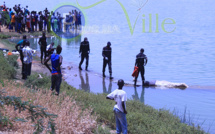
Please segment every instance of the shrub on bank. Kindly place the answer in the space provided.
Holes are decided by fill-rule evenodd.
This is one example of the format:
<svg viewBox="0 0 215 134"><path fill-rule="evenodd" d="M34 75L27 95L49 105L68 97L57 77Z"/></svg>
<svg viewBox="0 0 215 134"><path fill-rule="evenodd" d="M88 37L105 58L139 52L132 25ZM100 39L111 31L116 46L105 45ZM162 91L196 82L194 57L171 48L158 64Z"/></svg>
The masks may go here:
<svg viewBox="0 0 215 134"><path fill-rule="evenodd" d="M27 88L10 81L4 81L4 85L5 93L1 93L2 86L0 84L0 131L11 134L18 133L51 133L51 134L58 133L56 134L65 133L63 134L72 133L83 133L90 134L94 128L95 130L97 126L96 120L96 116L93 116L90 114L92 110L91 108L84 110L82 110L80 106L76 104L76 101L70 96L68 96L63 93L58 96L53 95L50 91L40 89L36 90L29 88ZM16 111L13 109L17 109Z"/></svg>
<svg viewBox="0 0 215 134"><path fill-rule="evenodd" d="M134 134L143 134L141 133L150 134L170 134L175 133L182 134L186 133L193 134L203 134L205 133L200 127L190 126L181 122L179 118L173 115L170 111L162 109L157 110L140 102L129 100L127 103L127 107L128 115L127 113L128 129L129 133ZM81 90L77 90L69 85L65 82L62 82L61 87L61 92L65 91L68 96L73 96L76 101L82 108L87 109L90 107L94 108L91 114L98 114L97 122L104 123L109 126L113 129L115 129L115 121L113 111L113 107L115 102L113 101L106 100L106 94L94 94L85 92ZM36 74L31 76L26 82L26 85L33 85L39 88L42 87L49 89L51 80L50 77L43 75L43 80L36 78L39 76Z"/></svg>
<svg viewBox="0 0 215 134"><path fill-rule="evenodd" d="M0 53L0 80L2 81L4 79L11 79L15 77L16 73L15 67L18 67L18 64L16 60L17 60L17 56L13 55L12 56L4 57L3 53L1 51Z"/></svg>
<svg viewBox="0 0 215 134"><path fill-rule="evenodd" d="M0 39L6 39L11 37L11 36L3 34L0 34Z"/></svg>

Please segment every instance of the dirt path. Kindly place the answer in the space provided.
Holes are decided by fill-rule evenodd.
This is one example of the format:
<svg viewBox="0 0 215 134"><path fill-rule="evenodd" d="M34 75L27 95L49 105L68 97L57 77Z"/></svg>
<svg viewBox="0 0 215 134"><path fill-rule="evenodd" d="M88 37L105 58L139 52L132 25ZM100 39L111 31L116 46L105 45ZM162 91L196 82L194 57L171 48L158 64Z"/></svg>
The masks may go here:
<svg viewBox="0 0 215 134"><path fill-rule="evenodd" d="M0 41L0 48L1 48L5 47Z"/></svg>
<svg viewBox="0 0 215 134"><path fill-rule="evenodd" d="M32 62L32 66L31 71L33 73L35 72L41 74L45 74L49 76L51 75L50 71L44 66L46 65L41 64L41 62L37 60L34 59L38 59L37 55L36 58L35 56ZM21 75L22 64L20 58L18 58L17 61L19 65L19 69L17 69L16 80L17 82L21 82L24 83L24 80L22 80L22 73Z"/></svg>

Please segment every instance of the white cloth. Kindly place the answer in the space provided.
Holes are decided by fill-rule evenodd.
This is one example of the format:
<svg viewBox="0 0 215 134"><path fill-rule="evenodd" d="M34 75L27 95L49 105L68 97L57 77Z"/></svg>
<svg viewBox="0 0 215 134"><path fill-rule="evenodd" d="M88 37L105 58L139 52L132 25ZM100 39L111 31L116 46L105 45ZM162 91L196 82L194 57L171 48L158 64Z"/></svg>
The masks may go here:
<svg viewBox="0 0 215 134"><path fill-rule="evenodd" d="M127 96L126 92L122 90L117 89L115 90L111 93L106 96L112 99L114 99L117 104L115 104L114 108L116 108L120 110L122 112L124 112L122 105L122 101L126 102L127 101ZM126 103L125 104L125 110L126 108Z"/></svg>
<svg viewBox="0 0 215 134"><path fill-rule="evenodd" d="M51 45L50 44L46 47L46 51L48 51L49 50Z"/></svg>

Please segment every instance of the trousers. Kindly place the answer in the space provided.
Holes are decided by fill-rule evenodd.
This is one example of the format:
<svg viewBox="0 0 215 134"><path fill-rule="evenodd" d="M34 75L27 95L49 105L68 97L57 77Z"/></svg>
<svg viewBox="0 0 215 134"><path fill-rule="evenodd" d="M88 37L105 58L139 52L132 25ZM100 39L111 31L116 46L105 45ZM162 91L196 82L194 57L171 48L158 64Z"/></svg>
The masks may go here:
<svg viewBox="0 0 215 134"><path fill-rule="evenodd" d="M106 66L108 65L110 75L111 73L112 75L112 65L111 60L105 60L104 58L103 63L103 70L102 71L104 74Z"/></svg>
<svg viewBox="0 0 215 134"><path fill-rule="evenodd" d="M59 95L60 89L60 87L62 79L62 75L60 74L54 74L56 75L52 75L51 80L51 89L53 92L54 88Z"/></svg>
<svg viewBox="0 0 215 134"><path fill-rule="evenodd" d="M88 67L89 61L89 55L87 54L82 54L81 56L81 60L79 64L79 66L80 68L83 62L85 58L86 60L86 69Z"/></svg>
<svg viewBox="0 0 215 134"><path fill-rule="evenodd" d="M127 134L127 125L126 114L122 112L116 108L114 108L114 111L116 123L116 133L119 134L122 132L123 134Z"/></svg>

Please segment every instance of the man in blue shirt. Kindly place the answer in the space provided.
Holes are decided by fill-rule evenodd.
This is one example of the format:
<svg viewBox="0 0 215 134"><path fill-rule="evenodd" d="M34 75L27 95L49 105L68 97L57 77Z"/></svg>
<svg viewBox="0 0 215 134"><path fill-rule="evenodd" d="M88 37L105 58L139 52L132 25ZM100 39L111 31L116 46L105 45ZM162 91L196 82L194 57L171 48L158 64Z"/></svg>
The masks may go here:
<svg viewBox="0 0 215 134"><path fill-rule="evenodd" d="M9 10L9 15L11 21L13 11L12 11L11 7Z"/></svg>
<svg viewBox="0 0 215 134"><path fill-rule="evenodd" d="M62 50L62 48L59 44L57 47L57 53L53 54L48 57L48 59L46 59L44 65L45 63L45 66L49 69L52 74L51 81L51 89L53 92L54 88L56 90L56 94L54 95L59 95L61 82L62 80L61 67L60 67L62 63L63 58L60 54ZM50 59L51 59L52 70L51 68L50 68L48 64L47 64Z"/></svg>

